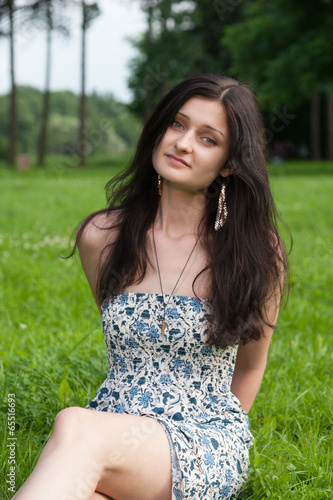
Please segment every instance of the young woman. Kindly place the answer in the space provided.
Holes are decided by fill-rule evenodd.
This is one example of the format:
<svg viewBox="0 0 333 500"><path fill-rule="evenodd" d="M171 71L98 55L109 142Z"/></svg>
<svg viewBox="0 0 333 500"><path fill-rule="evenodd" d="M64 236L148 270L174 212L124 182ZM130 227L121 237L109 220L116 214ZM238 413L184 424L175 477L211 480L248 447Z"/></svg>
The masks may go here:
<svg viewBox="0 0 333 500"><path fill-rule="evenodd" d="M77 242L83 267L98 307L101 311L108 355L108 375L87 408L67 408L57 415L53 432L32 474L14 498L18 500L100 500L107 498L126 500L233 499L247 479L248 455L252 440L247 415L256 396L264 373L269 345L277 318L286 266L286 255L276 228L274 204L268 183L263 125L253 94L249 88L228 77L205 74L189 78L180 83L163 98L144 127L135 156L127 171L107 184L109 208L91 215L83 222L77 234Z"/></svg>

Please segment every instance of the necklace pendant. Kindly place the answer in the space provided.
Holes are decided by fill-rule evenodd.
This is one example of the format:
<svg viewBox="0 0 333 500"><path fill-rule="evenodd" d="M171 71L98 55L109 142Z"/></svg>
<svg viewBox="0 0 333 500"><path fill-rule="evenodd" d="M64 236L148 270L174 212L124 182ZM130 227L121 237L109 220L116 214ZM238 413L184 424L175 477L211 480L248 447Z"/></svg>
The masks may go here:
<svg viewBox="0 0 333 500"><path fill-rule="evenodd" d="M163 320L161 326L161 334L162 338L165 330L166 324L166 323L164 319Z"/></svg>

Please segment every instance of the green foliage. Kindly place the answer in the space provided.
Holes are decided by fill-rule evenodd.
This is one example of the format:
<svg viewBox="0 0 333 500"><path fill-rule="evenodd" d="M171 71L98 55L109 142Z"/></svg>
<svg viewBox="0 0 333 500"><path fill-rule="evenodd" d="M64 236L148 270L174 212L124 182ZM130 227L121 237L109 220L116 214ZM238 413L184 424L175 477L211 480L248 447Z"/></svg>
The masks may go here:
<svg viewBox="0 0 333 500"><path fill-rule="evenodd" d="M0 351L3 355L0 364L1 410L0 430L1 454L3 458L0 471L3 478L8 471L6 442L7 422L7 393L16 393L17 487L26 479L51 431L56 413L66 406L87 404L106 375L106 352L99 315L77 257L65 260L60 257L68 254L71 247L69 243L73 229L89 213L105 206L103 188L108 179L126 164L130 157L99 158L86 169L52 169L17 172L0 167ZM263 500L269 498L283 500L328 500L332 498L332 385L330 381L333 367L331 298L333 285L332 244L333 213L330 208L333 185L333 163L287 163L270 166L270 178L278 208L290 227L294 241L291 259L291 295L287 307L281 309L277 330L273 337L266 373L260 391L249 416L255 443L250 452L251 462L250 478L240 497L245 500ZM10 499L3 479L1 495L4 500Z"/></svg>
<svg viewBox="0 0 333 500"><path fill-rule="evenodd" d="M333 4L331 0L292 2L288 0L220 0L202 0L195 2L178 2L171 0L158 0L154 2L141 2L147 17L148 28L134 44L139 54L131 61L129 86L133 93L133 101L129 107L140 117L146 117L164 94L185 77L204 72L228 75L252 86L257 92L260 107L269 121L286 107L297 116L287 128L274 133L274 140L288 139L296 145L296 156L307 156L306 150L316 157L322 143L326 156L331 157L328 141L330 134L327 116L327 102L322 102L317 109L313 108L310 117L310 100L314 91L321 91L326 97L333 93L331 48L333 44ZM322 107L321 127L310 128L310 124Z"/></svg>
<svg viewBox="0 0 333 500"><path fill-rule="evenodd" d="M97 3L95 2L91 4L87 4L84 0L82 0L83 12L83 29L85 30L89 29L90 26L94 19L99 16L101 12Z"/></svg>
<svg viewBox="0 0 333 500"><path fill-rule="evenodd" d="M330 55L330 48L333 42L333 2L292 2L285 0L276 0L268 2L264 0L243 1L239 8L242 12L243 17L240 21L231 23L226 29L222 39L223 45L232 54L232 62L229 70L239 78L248 80L259 89L262 102L268 107L289 103L291 108L295 109L307 102L315 89L332 87L332 75L333 67Z"/></svg>
<svg viewBox="0 0 333 500"><path fill-rule="evenodd" d="M127 106L116 101L110 94L101 96L94 93L87 98L87 126L85 134L88 140L90 155L111 154L120 154L132 148L136 143L141 127L140 122L128 111ZM79 97L68 91L51 92L50 105L50 118L47 148L47 155L53 155L66 154L73 155L77 154L78 131L79 127L78 109ZM31 87L18 87L18 153L29 153L33 155L36 153L39 137L39 127L35 125L41 122L42 104L42 93L38 90ZM7 95L1 95L0 100L0 123L2 124L0 132L0 159L5 159L8 155L8 148L7 143L9 131L8 112L9 100Z"/></svg>
<svg viewBox="0 0 333 500"><path fill-rule="evenodd" d="M129 85L133 92L133 100L131 107L139 116L143 116L149 107L151 108L166 92L182 79L191 75L204 72L221 74L226 73L230 63L230 51L221 45L220 40L228 23L237 21L241 9L222 9L221 2L212 2L208 0L203 0L199 2L179 2L167 0L158 0L152 9L152 32L143 34L139 40L133 42L139 52L138 56L131 61L131 74Z"/></svg>
<svg viewBox="0 0 333 500"><path fill-rule="evenodd" d="M193 46L188 36L189 30L191 26L190 13L192 9L188 2L177 2L173 0L159 0L154 6L150 5L143 9L147 12L148 24L151 28L137 40L132 40L133 45L138 49L138 56L134 58L130 62L131 75L127 86L133 91L133 101L129 107L140 117L147 115L165 92L180 80L190 65L194 54L198 49L198 45Z"/></svg>
<svg viewBox="0 0 333 500"><path fill-rule="evenodd" d="M29 31L35 29L50 31L55 31L65 36L69 36L70 32L69 29L69 18L64 16L64 13L69 4L68 0L48 0L44 1L38 1L25 5L24 11L21 10L20 22L19 27L21 32L24 30Z"/></svg>

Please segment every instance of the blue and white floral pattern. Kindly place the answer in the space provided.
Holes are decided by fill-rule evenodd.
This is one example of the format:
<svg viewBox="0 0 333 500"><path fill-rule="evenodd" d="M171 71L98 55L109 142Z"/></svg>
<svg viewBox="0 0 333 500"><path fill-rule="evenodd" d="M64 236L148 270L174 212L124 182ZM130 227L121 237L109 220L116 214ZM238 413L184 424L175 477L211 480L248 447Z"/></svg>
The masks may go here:
<svg viewBox="0 0 333 500"><path fill-rule="evenodd" d="M168 303L166 311L166 329L162 338L160 327L163 317L163 300L160 294L122 292L102 302L102 319L108 357L108 375L87 407L95 410L148 416L157 419L165 429L170 445L172 468L172 500L211 500L234 499L247 478L249 465L248 455L252 440L247 414L243 411L237 398L230 392L230 388L237 350L236 346L222 348L205 344L210 301L186 296L166 296Z"/></svg>

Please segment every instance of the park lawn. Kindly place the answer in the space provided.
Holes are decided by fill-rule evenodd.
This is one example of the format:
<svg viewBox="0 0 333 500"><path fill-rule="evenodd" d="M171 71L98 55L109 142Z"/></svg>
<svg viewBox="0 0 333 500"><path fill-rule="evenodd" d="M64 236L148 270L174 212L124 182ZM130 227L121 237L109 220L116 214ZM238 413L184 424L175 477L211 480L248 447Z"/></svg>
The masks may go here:
<svg viewBox="0 0 333 500"><path fill-rule="evenodd" d="M15 476L17 489L27 477L50 433L56 413L66 406L87 404L106 375L106 352L99 315L77 257L62 260L70 251L70 237L77 224L89 213L105 206L103 185L124 164L125 158L101 161L81 170L58 162L56 167L19 173L0 167L0 372L1 402L1 500L11 499L6 481L9 470L9 438L7 426L8 394L15 394L15 415L16 419ZM274 499L333 499L332 476L332 368L333 214L331 200L333 189L333 163L291 163L271 166L271 182L278 208L291 230L294 242L291 257L291 291L288 305L280 311L277 331L273 337L266 373L259 393L249 416L255 443L251 450L250 478L240 497L247 500Z"/></svg>

